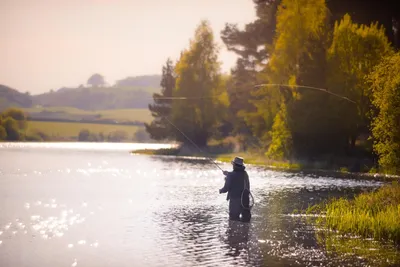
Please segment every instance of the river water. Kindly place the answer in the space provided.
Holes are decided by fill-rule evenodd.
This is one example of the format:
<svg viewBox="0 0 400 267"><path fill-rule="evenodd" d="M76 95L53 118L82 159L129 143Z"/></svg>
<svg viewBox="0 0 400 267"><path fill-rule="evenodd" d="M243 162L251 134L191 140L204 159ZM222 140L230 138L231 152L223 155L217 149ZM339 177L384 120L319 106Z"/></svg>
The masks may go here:
<svg viewBox="0 0 400 267"><path fill-rule="evenodd" d="M372 190L380 186L383 182L315 176L298 173L277 172L253 166L247 167L255 200L251 223L229 222L228 217L226 195L217 193L224 183L221 173L215 166L204 160L182 158L135 155L128 153L132 148L142 148L150 145L139 144L37 143L1 143L0 148L0 267L38 266L42 267L61 266L236 266L364 266L369 262L360 255L330 252L326 243L317 238L315 226L294 212L333 196L343 196L352 197L355 193ZM229 169L231 165L221 163L222 168Z"/></svg>

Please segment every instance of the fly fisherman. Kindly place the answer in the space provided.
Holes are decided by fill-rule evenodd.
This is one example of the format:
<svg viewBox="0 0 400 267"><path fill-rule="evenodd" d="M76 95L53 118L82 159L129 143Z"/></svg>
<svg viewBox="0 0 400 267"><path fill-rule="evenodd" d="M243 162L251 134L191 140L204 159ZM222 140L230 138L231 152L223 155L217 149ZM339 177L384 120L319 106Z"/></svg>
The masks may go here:
<svg viewBox="0 0 400 267"><path fill-rule="evenodd" d="M248 174L245 170L244 160L240 157L235 157L233 161L231 162L233 166L233 171L229 172L224 170L223 173L226 177L224 187L219 190L219 193L227 193L227 200L229 200L229 216L230 220L249 222L251 218L251 211L249 206L249 202L250 186Z"/></svg>

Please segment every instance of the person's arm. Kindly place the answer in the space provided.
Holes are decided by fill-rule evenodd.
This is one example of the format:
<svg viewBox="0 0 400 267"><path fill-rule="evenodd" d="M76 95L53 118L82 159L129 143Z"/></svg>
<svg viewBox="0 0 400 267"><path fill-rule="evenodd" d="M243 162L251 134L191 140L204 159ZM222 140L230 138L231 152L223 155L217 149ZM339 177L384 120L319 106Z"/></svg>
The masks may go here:
<svg viewBox="0 0 400 267"><path fill-rule="evenodd" d="M221 193L225 193L229 191L230 186L231 182L231 179L229 173L228 174L225 178L225 182L224 187L219 190L220 195Z"/></svg>

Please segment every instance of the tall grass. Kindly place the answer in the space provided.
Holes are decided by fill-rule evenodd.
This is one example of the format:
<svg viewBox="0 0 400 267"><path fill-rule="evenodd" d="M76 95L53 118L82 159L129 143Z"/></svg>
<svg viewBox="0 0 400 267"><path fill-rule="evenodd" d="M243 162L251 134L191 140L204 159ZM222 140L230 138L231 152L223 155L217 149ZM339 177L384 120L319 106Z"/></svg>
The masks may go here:
<svg viewBox="0 0 400 267"><path fill-rule="evenodd" d="M390 185L386 185L374 192L368 193L363 193L359 195L353 200L349 200L342 198L338 199L334 199L323 205L317 208L315 206L309 208L309 212L317 211L320 212L326 212L326 216L318 218L317 223L328 228L336 230L342 234L352 234L375 239L392 241L396 244L400 244L400 186L398 182L394 182Z"/></svg>

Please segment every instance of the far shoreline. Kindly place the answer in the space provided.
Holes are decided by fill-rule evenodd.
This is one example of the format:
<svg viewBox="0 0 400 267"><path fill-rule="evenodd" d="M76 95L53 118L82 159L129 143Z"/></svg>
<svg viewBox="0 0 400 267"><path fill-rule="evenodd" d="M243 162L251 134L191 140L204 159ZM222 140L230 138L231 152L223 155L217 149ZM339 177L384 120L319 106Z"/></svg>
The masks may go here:
<svg viewBox="0 0 400 267"><path fill-rule="evenodd" d="M295 162L277 161L270 160L251 152L223 153L209 153L206 155L199 153L195 153L187 151L181 152L178 147L173 148L166 148L156 149L152 148L138 149L131 150L129 154L136 155L161 156L168 157L202 159L206 160L208 159L212 159L217 162L229 163L236 156L243 156L246 164L250 166L256 166L265 168L269 170L284 171L294 173L303 173L319 175L327 175L339 178L367 179L388 180L386 181L400 180L400 176L381 173L359 172L355 172L325 168L313 168L310 166L300 164Z"/></svg>

